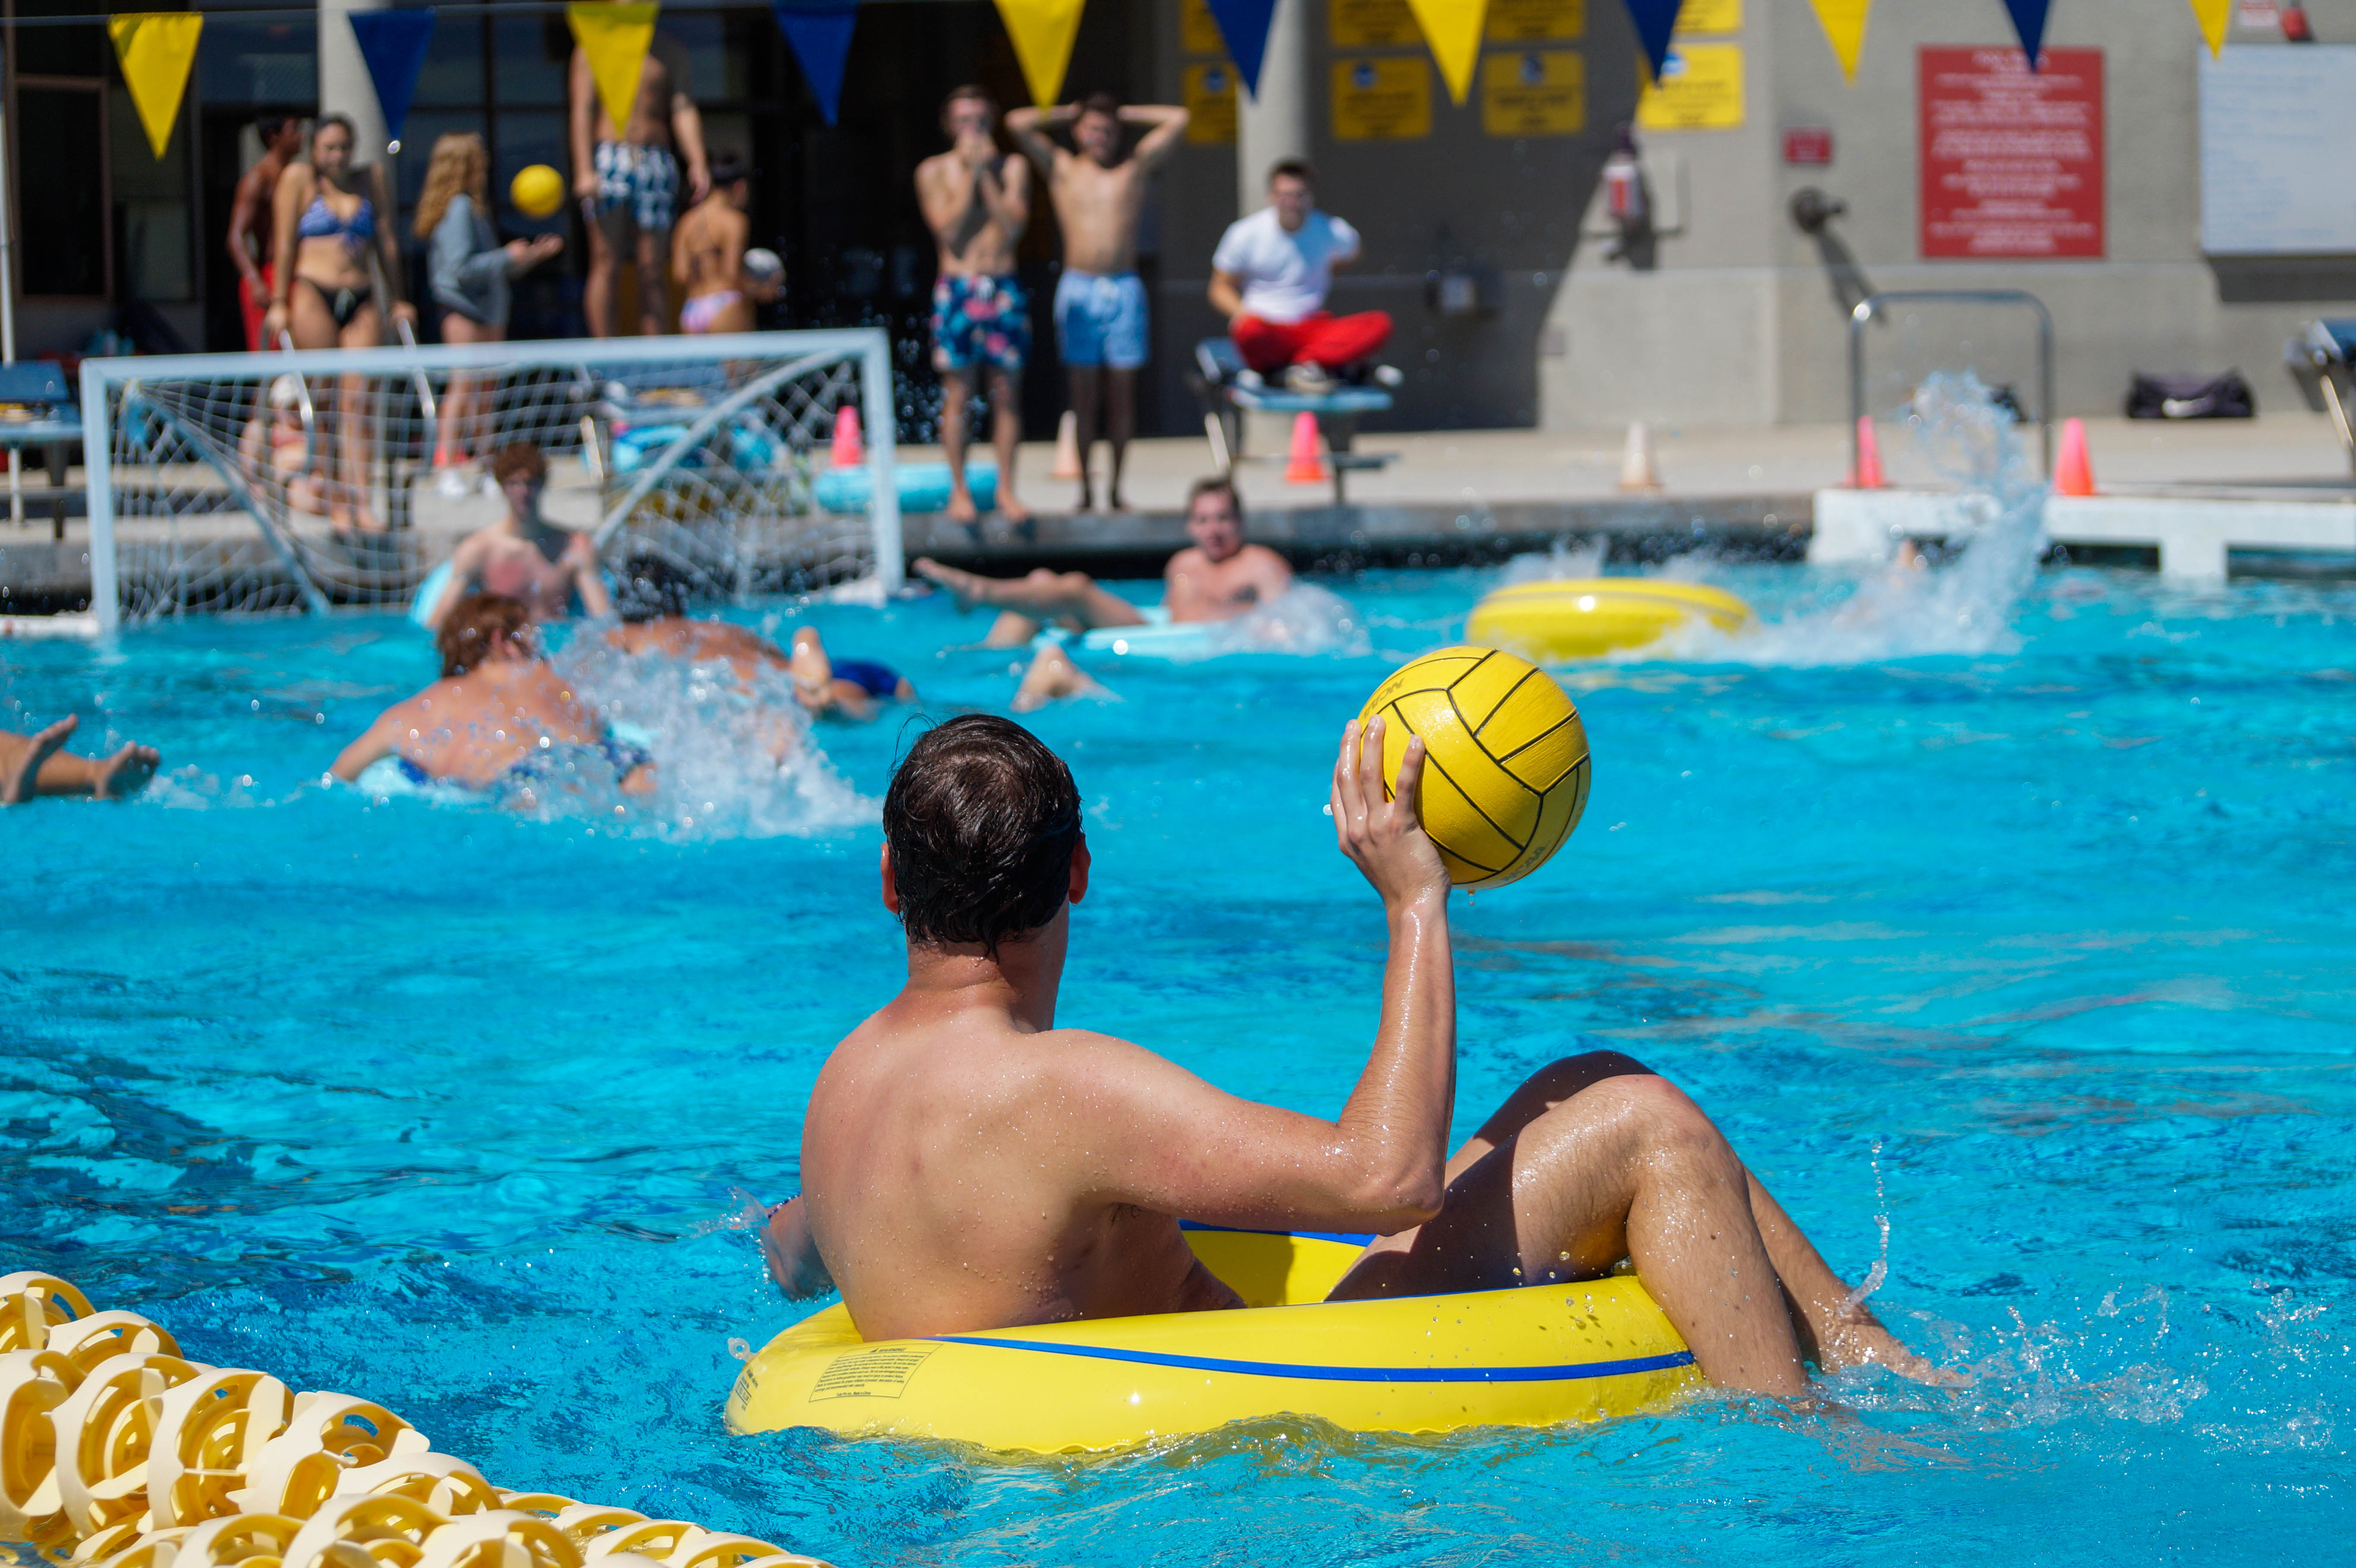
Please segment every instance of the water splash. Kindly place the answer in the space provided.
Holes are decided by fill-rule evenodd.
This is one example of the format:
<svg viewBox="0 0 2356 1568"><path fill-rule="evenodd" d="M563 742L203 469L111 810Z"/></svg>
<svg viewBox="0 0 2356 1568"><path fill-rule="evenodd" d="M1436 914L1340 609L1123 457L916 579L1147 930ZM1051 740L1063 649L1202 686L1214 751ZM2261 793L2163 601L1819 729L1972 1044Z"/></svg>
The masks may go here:
<svg viewBox="0 0 2356 1568"><path fill-rule="evenodd" d="M658 765L658 786L651 805L642 806L636 819L661 837L699 839L818 836L873 823L880 805L858 794L834 768L795 697L787 671L765 668L744 681L724 659L697 662L658 656L629 656L597 641L583 639L559 661L583 694L607 720L642 735Z"/></svg>
<svg viewBox="0 0 2356 1568"><path fill-rule="evenodd" d="M1509 586L1526 582L1560 581L1598 577L1603 575L1608 551L1602 539L1560 538L1552 541L1547 552L1518 555L1508 560L1497 586Z"/></svg>
<svg viewBox="0 0 2356 1568"><path fill-rule="evenodd" d="M1362 616L1345 599L1320 585L1296 581L1285 593L1241 616L1211 627L1205 642L1213 654L1247 652L1359 656L1370 651L1371 644Z"/></svg>
<svg viewBox="0 0 2356 1568"><path fill-rule="evenodd" d="M1846 1296L1838 1314L1844 1319L1854 1320L1860 1306L1880 1288L1887 1278L1890 1229L1884 1178L1880 1161L1884 1142L1878 1137L1871 1145L1871 1166L1876 1191L1875 1221L1879 1231L1879 1255L1863 1280Z"/></svg>

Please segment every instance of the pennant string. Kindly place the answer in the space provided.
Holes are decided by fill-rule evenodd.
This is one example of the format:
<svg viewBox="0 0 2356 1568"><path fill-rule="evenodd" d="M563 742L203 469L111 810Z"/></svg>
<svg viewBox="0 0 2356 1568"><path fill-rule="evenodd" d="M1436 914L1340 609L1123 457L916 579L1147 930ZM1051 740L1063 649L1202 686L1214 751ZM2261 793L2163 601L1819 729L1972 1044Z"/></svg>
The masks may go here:
<svg viewBox="0 0 2356 1568"><path fill-rule="evenodd" d="M1083 0L996 0L997 7L1012 44L1035 104L1045 108L1058 102L1081 16Z"/></svg>

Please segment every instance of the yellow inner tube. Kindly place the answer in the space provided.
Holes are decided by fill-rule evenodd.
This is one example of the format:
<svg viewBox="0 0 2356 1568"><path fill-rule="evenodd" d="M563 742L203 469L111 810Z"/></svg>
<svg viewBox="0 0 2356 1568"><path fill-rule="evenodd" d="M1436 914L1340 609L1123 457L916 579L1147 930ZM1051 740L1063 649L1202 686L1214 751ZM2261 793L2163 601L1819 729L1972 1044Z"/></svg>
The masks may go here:
<svg viewBox="0 0 2356 1568"><path fill-rule="evenodd" d="M1755 619L1749 606L1736 595L1708 585L1654 579L1601 578L1518 583L1495 590L1478 603L1467 624L1466 642L1501 647L1542 663L1597 657L1615 651L1643 647L1680 628L1702 621L1724 632L1738 632Z"/></svg>
<svg viewBox="0 0 2356 1568"><path fill-rule="evenodd" d="M995 1450L1054 1453L1107 1450L1290 1413L1359 1432L1433 1433L1476 1425L1547 1425L1658 1410L1701 1380L1684 1341L1634 1277L1440 1296L1329 1303L1323 1298L1355 1263L1366 1238L1188 1228L1194 1253L1249 1304L1242 1310L1105 1319L865 1344L839 1304L782 1332L745 1365L727 1403L726 1422L738 1434L810 1426L841 1435L948 1439Z"/></svg>

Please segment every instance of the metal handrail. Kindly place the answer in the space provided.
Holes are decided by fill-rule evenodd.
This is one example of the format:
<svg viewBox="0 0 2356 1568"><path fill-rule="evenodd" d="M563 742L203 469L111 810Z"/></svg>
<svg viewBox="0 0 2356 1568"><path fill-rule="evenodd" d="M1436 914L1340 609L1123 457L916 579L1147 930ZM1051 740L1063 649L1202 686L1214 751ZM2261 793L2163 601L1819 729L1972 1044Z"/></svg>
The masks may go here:
<svg viewBox="0 0 2356 1568"><path fill-rule="evenodd" d="M2052 425L2055 400L2053 367L2053 332L2051 313L2039 298L2022 290L1910 290L1874 293L1860 301L1851 313L1849 325L1851 471L1854 475L1861 459L1859 426L1866 414L1864 328L1884 306L1900 303L2026 304L2037 317L2040 390L2037 420L2040 426L2042 471L2050 475L2053 466Z"/></svg>
<svg viewBox="0 0 2356 1568"><path fill-rule="evenodd" d="M304 435L304 460L301 472L309 475L317 461L315 408L305 379L299 371L281 372L293 377L296 389L299 418ZM294 342L290 332L282 329L280 339L282 351L290 354L296 352ZM264 387L264 406L268 407L269 383Z"/></svg>

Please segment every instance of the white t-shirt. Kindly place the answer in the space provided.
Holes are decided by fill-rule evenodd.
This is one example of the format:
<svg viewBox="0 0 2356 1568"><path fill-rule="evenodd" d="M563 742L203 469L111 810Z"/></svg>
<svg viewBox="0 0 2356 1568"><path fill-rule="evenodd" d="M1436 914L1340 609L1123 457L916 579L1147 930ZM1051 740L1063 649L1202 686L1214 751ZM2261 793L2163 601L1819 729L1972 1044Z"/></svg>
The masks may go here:
<svg viewBox="0 0 2356 1568"><path fill-rule="evenodd" d="M1287 324L1301 320L1322 309L1330 288L1333 262L1354 261L1361 250L1359 234L1344 220L1312 208L1298 231L1284 230L1272 206L1230 224L1214 253L1214 268L1243 279L1242 298L1244 313L1272 323Z"/></svg>

